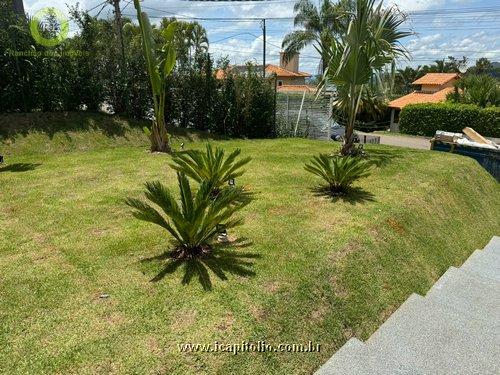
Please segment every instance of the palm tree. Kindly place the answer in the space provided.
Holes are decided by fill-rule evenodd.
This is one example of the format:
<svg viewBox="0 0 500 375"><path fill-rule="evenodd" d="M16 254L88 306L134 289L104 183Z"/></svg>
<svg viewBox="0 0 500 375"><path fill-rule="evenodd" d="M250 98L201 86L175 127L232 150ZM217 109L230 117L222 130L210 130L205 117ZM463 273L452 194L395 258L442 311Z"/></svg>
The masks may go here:
<svg viewBox="0 0 500 375"><path fill-rule="evenodd" d="M480 75L483 74L487 74L493 69L493 65L487 58L483 57L477 60L475 66L471 68L468 69L467 73L471 73Z"/></svg>
<svg viewBox="0 0 500 375"><path fill-rule="evenodd" d="M344 29L347 21L347 12L352 9L353 0L341 0L337 3L333 3L329 0L323 0L319 9L313 2L313 0L299 0L294 6L295 17L294 22L294 27L302 27L302 29L293 31L287 34L284 38L282 44L285 54L285 59L288 59L307 46L312 44L320 53L322 60L322 69L326 68L326 55L322 53L325 47L329 45L334 38Z"/></svg>
<svg viewBox="0 0 500 375"><path fill-rule="evenodd" d="M347 120L345 138L341 153L347 155L354 153L353 131L356 118L362 100L363 94L373 77L382 72L386 65L392 63L397 56L407 56L406 51L399 41L412 33L398 30L405 20L403 15L394 7L382 9L382 1L377 6L374 0L356 0L355 9L350 16L350 20L345 33L333 40L326 50L328 57L328 63L320 86L324 86L326 82L334 84L340 89L334 104L345 116Z"/></svg>
<svg viewBox="0 0 500 375"><path fill-rule="evenodd" d="M398 69L397 74L398 79L400 79L403 87L404 93L409 93L412 89L412 83L420 77L422 76L421 67L420 65L415 68L415 69L411 67L408 66L404 69Z"/></svg>
<svg viewBox="0 0 500 375"><path fill-rule="evenodd" d="M190 36L190 44L194 51L194 56L196 57L203 53L208 53L209 43L205 28L198 23L193 21Z"/></svg>

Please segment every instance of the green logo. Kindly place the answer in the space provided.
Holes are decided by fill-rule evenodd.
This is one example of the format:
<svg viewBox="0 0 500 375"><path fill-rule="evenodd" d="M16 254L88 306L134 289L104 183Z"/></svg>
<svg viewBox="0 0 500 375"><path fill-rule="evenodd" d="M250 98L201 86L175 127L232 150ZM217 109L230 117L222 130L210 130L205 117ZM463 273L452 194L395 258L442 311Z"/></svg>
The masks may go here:
<svg viewBox="0 0 500 375"><path fill-rule="evenodd" d="M51 47L55 46L59 44L65 39L66 39L69 31L69 23L65 15L59 10L55 8L46 7L40 10L35 14L30 22L30 30L33 37L36 42L42 45L47 47ZM44 37L41 33L41 21L46 17L53 17L59 22L60 28L59 32L56 36L48 38Z"/></svg>

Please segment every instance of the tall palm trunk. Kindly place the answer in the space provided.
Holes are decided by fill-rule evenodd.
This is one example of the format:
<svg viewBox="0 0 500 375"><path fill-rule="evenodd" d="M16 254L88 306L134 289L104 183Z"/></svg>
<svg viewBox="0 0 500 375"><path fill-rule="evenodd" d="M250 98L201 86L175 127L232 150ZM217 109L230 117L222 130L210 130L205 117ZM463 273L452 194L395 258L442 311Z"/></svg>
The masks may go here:
<svg viewBox="0 0 500 375"><path fill-rule="evenodd" d="M341 151L341 154L345 156L352 155L355 149L354 144L354 130L356 119L357 114L359 109L363 87L363 85L357 85L351 84L349 90L349 105L348 120L346 126L344 141Z"/></svg>
<svg viewBox="0 0 500 375"><path fill-rule="evenodd" d="M171 148L169 143L168 134L165 123L164 113L165 99L165 92L162 92L157 100L155 97L155 107L157 107L155 111L156 117L153 122L150 135L151 147L151 152L164 152L169 153L171 152ZM158 110L161 108L163 110Z"/></svg>

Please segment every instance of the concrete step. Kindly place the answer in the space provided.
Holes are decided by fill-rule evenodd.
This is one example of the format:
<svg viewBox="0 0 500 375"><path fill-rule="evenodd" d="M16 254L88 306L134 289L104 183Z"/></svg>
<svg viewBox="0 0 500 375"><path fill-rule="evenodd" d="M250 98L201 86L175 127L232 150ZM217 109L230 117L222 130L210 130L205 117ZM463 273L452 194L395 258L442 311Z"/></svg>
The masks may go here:
<svg viewBox="0 0 500 375"><path fill-rule="evenodd" d="M352 338L323 365L320 369L315 372L316 375L393 375L402 375L419 374L407 367L399 365L390 359L382 358L379 352L370 353L366 345L356 338Z"/></svg>
<svg viewBox="0 0 500 375"><path fill-rule="evenodd" d="M316 374L354 374L358 375L387 374L424 374L428 375L469 374L500 374L500 328L500 237L496 236L481 250L476 250L460 269L451 267L428 292L425 298L414 294L364 343L356 339L350 339Z"/></svg>
<svg viewBox="0 0 500 375"><path fill-rule="evenodd" d="M456 311L467 315L471 319L480 319L494 326L500 326L500 283L493 280L470 274L463 270L451 267L436 283L427 293L426 298L430 301L442 304Z"/></svg>
<svg viewBox="0 0 500 375"><path fill-rule="evenodd" d="M381 353L382 358L389 358L397 363L401 363L417 372L428 374L498 374L500 370L500 362L496 359L500 357L500 336L499 332L492 331L491 326L482 321L472 320L452 310L438 304L428 303L424 297L413 294L372 336L366 343L371 353Z"/></svg>
<svg viewBox="0 0 500 375"><path fill-rule="evenodd" d="M484 248L484 251L487 252L492 252L498 254L496 255L500 255L500 237L498 236L494 236L490 241Z"/></svg>
<svg viewBox="0 0 500 375"><path fill-rule="evenodd" d="M485 260L491 263L497 267L497 269L500 268L500 252L498 253L494 252L493 247L489 249L491 251L485 250L477 250L479 254L478 256L484 260Z"/></svg>
<svg viewBox="0 0 500 375"><path fill-rule="evenodd" d="M482 250L476 250L467 260L460 268L470 273L495 280L500 281L500 266L497 262L493 261L489 254L493 253L486 253Z"/></svg>
<svg viewBox="0 0 500 375"><path fill-rule="evenodd" d="M454 279L449 280L450 277L455 277L459 278L461 277L465 278L469 281L477 283L482 286L492 289L500 288L500 281L496 280L473 273L471 273L463 269L462 267L458 268L452 266L438 279L431 289L439 286L446 282L455 281Z"/></svg>

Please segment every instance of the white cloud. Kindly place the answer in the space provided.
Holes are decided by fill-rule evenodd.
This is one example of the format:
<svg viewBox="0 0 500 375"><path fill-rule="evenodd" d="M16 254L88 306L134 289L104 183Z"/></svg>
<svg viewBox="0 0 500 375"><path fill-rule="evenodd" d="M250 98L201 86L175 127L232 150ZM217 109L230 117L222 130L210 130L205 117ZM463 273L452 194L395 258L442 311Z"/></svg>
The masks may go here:
<svg viewBox="0 0 500 375"><path fill-rule="evenodd" d="M463 14L455 17L438 15L410 15L410 19L406 26L414 29L420 34L402 41L412 53L414 61L406 64L418 65L451 55L458 57L465 54L473 60L477 57L485 56L500 60L500 43L497 32L467 30L481 27L488 28L495 24L494 14L478 14L472 15ZM293 2L285 0L263 3L232 3L190 2L178 0L145 0L141 6L155 9L145 9L152 17L169 16L169 12L192 17L249 17L258 18L293 17ZM232 63L241 63L250 59L260 64L262 60L262 45L260 21L244 22L200 21L207 30L210 41L215 41L235 35L235 36L210 45L211 50L216 58L228 54ZM384 0L387 5L393 4L405 11L416 11L490 5L484 0ZM294 29L292 20L267 20L267 62L278 63L280 46L284 35ZM48 5L54 6L66 12L66 4L75 5L78 1L82 9L91 9L104 0L29 0L25 0L25 7L29 13ZM315 74L319 62L317 53L312 46L308 46L301 53L301 69ZM124 14L135 15L133 4L129 4ZM108 5L102 14L112 17L112 6ZM121 0L122 8L129 0ZM474 22L463 22L463 19L473 19ZM91 13L97 14L100 7Z"/></svg>
<svg viewBox="0 0 500 375"><path fill-rule="evenodd" d="M396 1L390 0L384 2L388 5L393 5L404 11L414 11L427 10L433 8L439 8L447 2L444 0L400 0Z"/></svg>

